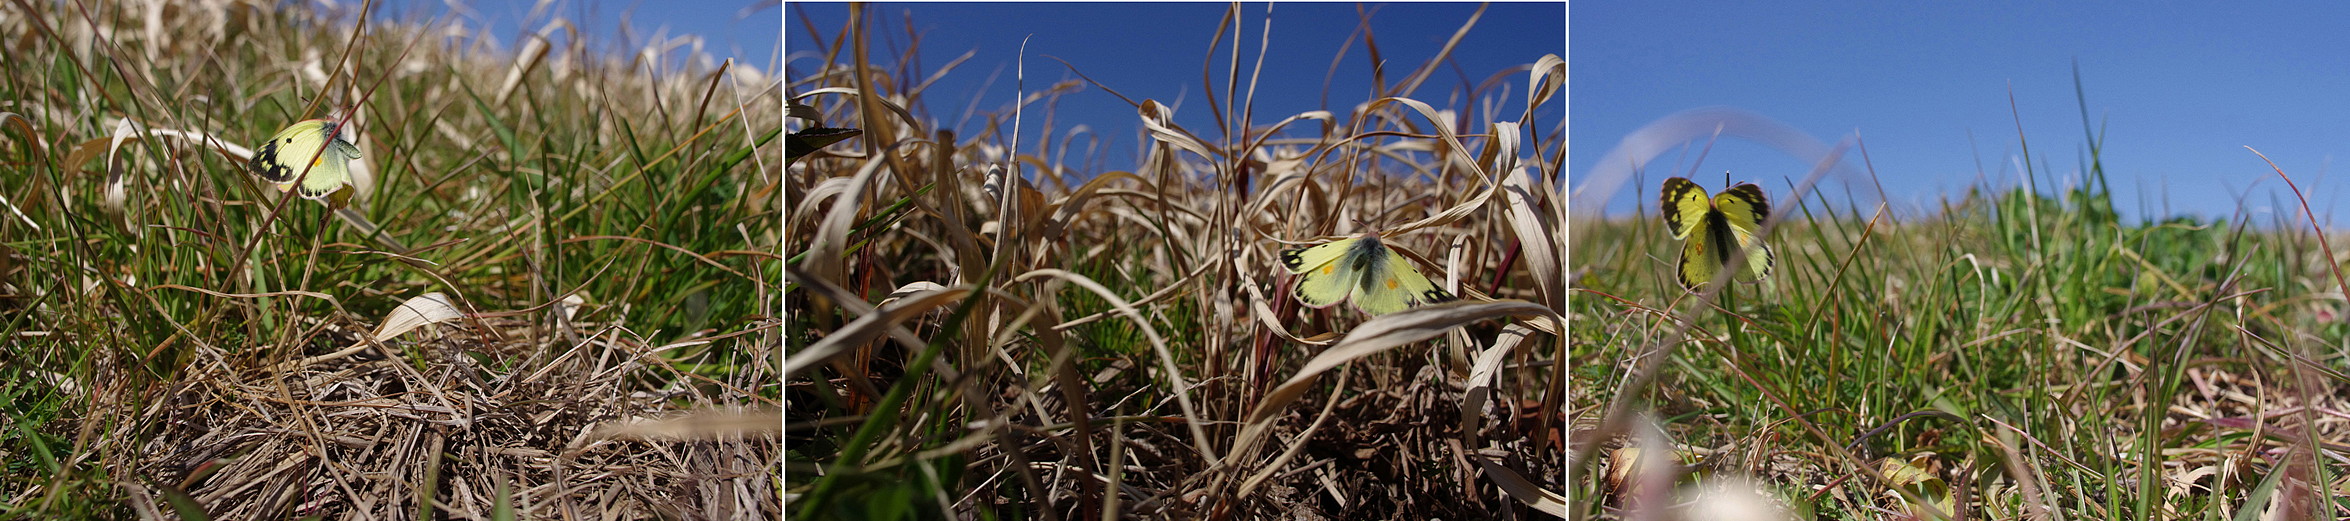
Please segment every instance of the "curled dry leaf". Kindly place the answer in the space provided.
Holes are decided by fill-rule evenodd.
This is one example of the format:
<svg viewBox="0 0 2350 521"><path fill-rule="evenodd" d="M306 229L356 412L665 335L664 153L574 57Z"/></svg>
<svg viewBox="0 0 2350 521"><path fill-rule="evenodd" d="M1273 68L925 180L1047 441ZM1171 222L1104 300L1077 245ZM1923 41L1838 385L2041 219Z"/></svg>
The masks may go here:
<svg viewBox="0 0 2350 521"><path fill-rule="evenodd" d="M1461 404L1461 430L1465 435L1473 436L1480 431L1476 423L1493 419L1482 412L1493 391L1492 386L1509 354L1524 344L1524 340L1534 332L1533 327L1525 323L1515 323L1504 327L1494 345L1481 351L1472 365Z"/></svg>
<svg viewBox="0 0 2350 521"><path fill-rule="evenodd" d="M875 97L870 100L877 102L880 106L898 117L898 122L907 123L913 123L923 121L915 116L897 101L886 97ZM858 90L845 87L830 87L810 90L800 94L794 101L809 99L819 95L828 94L841 94L853 96L862 96ZM896 136L872 136L876 139L881 139L885 142L892 142L896 141Z"/></svg>
<svg viewBox="0 0 2350 521"><path fill-rule="evenodd" d="M554 30L559 27L569 29L569 21L559 19L549 23L539 31L536 38L527 39L509 67L507 76L498 89L495 104L502 105L507 102L525 77L538 66L549 52Z"/></svg>
<svg viewBox="0 0 2350 521"><path fill-rule="evenodd" d="M1534 181L1527 170L1522 168L1504 175L1501 200L1506 211L1506 221L1519 238L1527 269L1535 281L1535 290L1541 301L1563 309L1565 297L1564 268L1565 247L1564 240L1565 235L1557 223L1538 210L1538 205L1545 201L1555 204L1559 201L1557 194L1549 191L1549 186Z"/></svg>
<svg viewBox="0 0 2350 521"><path fill-rule="evenodd" d="M1172 124L1173 109L1152 100L1145 100L1138 108L1143 124L1151 133L1153 138L1197 155L1205 160L1214 160L1222 157L1213 148Z"/></svg>
<svg viewBox="0 0 2350 521"><path fill-rule="evenodd" d="M1230 457L1238 457L1251 451L1267 434L1282 410L1312 388L1320 375L1345 363L1390 349L1437 337L1454 328L1482 320L1504 317L1545 317L1554 315L1550 309L1539 304L1521 300L1498 300L1485 302L1460 301L1432 306L1425 306L1380 316L1366 322L1342 338L1333 346L1311 360L1296 374L1269 393L1249 416Z"/></svg>
<svg viewBox="0 0 2350 521"><path fill-rule="evenodd" d="M2166 498L2192 497L2198 494L2207 494L2212 492L2211 487L2200 486L2196 483L2204 478L2219 475L2219 467L2215 465L2199 465L2189 469L2171 469L2169 477L2165 480L2167 484ZM2206 489L2198 492L2198 488Z"/></svg>
<svg viewBox="0 0 2350 521"><path fill-rule="evenodd" d="M1634 446L1618 447L1611 451L1607 460L1609 464L1606 479L1610 490L1620 497L1631 495L1629 487L1636 483L1632 480L1641 460L1640 455L1642 448Z"/></svg>
<svg viewBox="0 0 2350 521"><path fill-rule="evenodd" d="M876 189L872 180L877 176L885 162L879 156L868 158L846 185L846 189L814 229L814 235L810 241L803 261L805 269L814 277L829 281L844 280L847 272L843 253L847 245L849 235L858 215L861 201L868 190Z"/></svg>
<svg viewBox="0 0 2350 521"><path fill-rule="evenodd" d="M1459 221L1481 208L1499 193L1501 186L1489 173L1493 165L1466 163L1463 169L1484 184L1485 189L1443 211L1420 220L1392 227L1390 232L1400 234L1421 228L1450 224ZM1489 152L1496 164L1513 164L1516 160L1516 124L1504 122L1495 124L1493 147ZM1432 121L1441 121L1442 116L1437 110L1422 102L1407 98L1392 97L1379 99L1373 105L1393 102L1411 108ZM1466 150L1449 126L1434 126L1445 147L1453 151Z"/></svg>
<svg viewBox="0 0 2350 521"><path fill-rule="evenodd" d="M1523 300L1497 300L1488 302L1463 301L1415 308L1380 316L1366 322L1347 334L1334 346L1312 359L1295 375L1274 390L1251 417L1252 422L1269 417L1307 390L1320 374L1347 362L1408 344L1437 337L1451 329L1482 320L1505 317L1530 317L1547 316L1552 313L1547 307Z"/></svg>
<svg viewBox="0 0 2350 521"><path fill-rule="evenodd" d="M1284 339L1315 345L1324 345L1338 336L1333 332L1325 332L1309 338L1301 338L1289 331L1282 318L1270 308L1266 298L1255 284L1247 284L1242 286L1249 299L1248 305L1254 318L1271 333Z"/></svg>
<svg viewBox="0 0 2350 521"><path fill-rule="evenodd" d="M924 281L918 281L903 285L890 293L878 305L886 309L893 302L926 292L945 290L946 286L934 282Z"/></svg>
<svg viewBox="0 0 2350 521"><path fill-rule="evenodd" d="M112 165L118 155L120 148L125 141L136 140L141 126L126 118L118 120L110 139L110 143L107 149L108 164Z"/></svg>
<svg viewBox="0 0 2350 521"><path fill-rule="evenodd" d="M425 325L450 322L463 318L464 314L446 295L440 292L431 292L408 299L388 314L373 334L374 339L380 342L386 341Z"/></svg>
<svg viewBox="0 0 2350 521"><path fill-rule="evenodd" d="M881 306L874 312L858 318L796 353L786 354L784 374L788 377L882 334L891 332L901 322L928 312L937 307L956 302L971 291L971 287L963 286L952 288L916 289L907 294L899 294L919 285L937 286L931 283L917 282L895 292L889 297L894 300Z"/></svg>
<svg viewBox="0 0 2350 521"><path fill-rule="evenodd" d="M127 179L119 165L109 169L109 174L106 181L101 188L99 201L101 210L118 227L136 233L139 229L129 226Z"/></svg>
<svg viewBox="0 0 2350 521"><path fill-rule="evenodd" d="M848 191L854 179L846 177L836 177L827 179L818 183L804 194L798 198L800 204L792 210L790 222L797 224L806 223L813 212L821 208L820 204L827 198L836 197Z"/></svg>
<svg viewBox="0 0 2350 521"><path fill-rule="evenodd" d="M14 112L0 111L0 125L18 131L20 139L24 140L26 145L36 150L46 150L47 148L40 139L40 135L32 125L29 119Z"/></svg>
<svg viewBox="0 0 2350 521"><path fill-rule="evenodd" d="M1513 498L1539 511L1563 518L1567 516L1566 498L1563 493L1543 489L1513 470L1486 457L1476 456L1469 459L1478 463L1488 478Z"/></svg>
<svg viewBox="0 0 2350 521"><path fill-rule="evenodd" d="M1566 60L1555 54L1547 54L1537 60L1529 73L1529 86L1526 98L1526 116L1522 116L1521 123L1531 119L1531 115L1545 102L1551 99L1563 89L1567 70ZM1559 180L1563 184L1564 180L1563 175Z"/></svg>
<svg viewBox="0 0 2350 521"><path fill-rule="evenodd" d="M1101 193L1114 182L1128 180L1140 183L1146 181L1127 172L1109 172L1097 176L1044 206L1049 213L1049 218L1044 214L1031 217L1031 224L1041 224L1045 230L1045 238L1056 238L1064 236L1071 223L1080 221L1090 200ZM1041 193L1031 189L1022 191L1024 195L1034 193L1039 200L1043 197ZM1048 219L1039 223L1034 219Z"/></svg>

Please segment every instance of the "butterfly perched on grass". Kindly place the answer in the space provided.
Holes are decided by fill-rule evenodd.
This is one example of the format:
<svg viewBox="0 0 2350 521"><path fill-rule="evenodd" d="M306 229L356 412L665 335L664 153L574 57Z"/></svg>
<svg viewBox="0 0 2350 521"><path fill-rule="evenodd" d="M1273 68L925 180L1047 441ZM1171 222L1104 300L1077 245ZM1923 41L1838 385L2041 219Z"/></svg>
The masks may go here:
<svg viewBox="0 0 2350 521"><path fill-rule="evenodd" d="M350 134L342 122L330 119L313 119L298 122L280 131L257 149L248 166L252 172L282 191L294 191L307 198L322 199L346 185L351 178L348 162L360 158L360 151L350 140Z"/></svg>
<svg viewBox="0 0 2350 521"><path fill-rule="evenodd" d="M1710 197L1704 188L1687 179L1675 176L1664 182L1661 199L1662 213L1670 231L1674 237L1685 241L1678 264L1678 279L1685 288L1694 291L1714 280L1718 273L1740 255L1746 256L1746 262L1731 278L1741 282L1760 282L1769 272L1773 258L1771 252L1758 235L1761 223L1767 219L1769 212L1768 202L1761 187L1750 183L1738 184Z"/></svg>
<svg viewBox="0 0 2350 521"><path fill-rule="evenodd" d="M1407 258L1383 244L1376 232L1357 237L1281 252L1282 266L1291 273L1303 275L1292 292L1301 303L1314 308L1326 308L1351 299L1357 308L1371 315L1391 313L1422 305L1452 301L1455 297L1418 272Z"/></svg>

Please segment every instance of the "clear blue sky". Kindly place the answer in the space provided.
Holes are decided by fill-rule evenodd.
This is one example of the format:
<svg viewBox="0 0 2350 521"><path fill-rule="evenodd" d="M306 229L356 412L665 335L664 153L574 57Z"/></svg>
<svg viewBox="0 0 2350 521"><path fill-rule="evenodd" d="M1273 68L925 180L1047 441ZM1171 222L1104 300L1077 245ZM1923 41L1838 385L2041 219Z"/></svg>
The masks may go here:
<svg viewBox="0 0 2350 521"><path fill-rule="evenodd" d="M1229 3L879 3L870 11L881 17L872 27L886 29L873 54L894 57L908 47L907 24L922 35L919 53L923 72L934 71L969 50L977 53L926 91L923 114L967 137L980 131L984 118L964 115L975 98L980 113L1009 109L1014 96L1013 70L1023 38L1027 38L1027 86L1032 93L1074 76L1055 56L1093 79L1135 100L1153 99L1178 109L1176 122L1211 140L1219 136L1203 93L1203 64L1209 63L1208 46ZM1274 3L1270 49L1257 92L1256 121L1264 125L1303 111L1329 110L1342 119L1357 104L1368 100L1371 64L1360 36L1347 45L1358 24L1357 7L1372 10L1371 28L1386 66L1386 82L1395 84L1435 53L1479 7L1471 3L1372 4L1338 3ZM1441 69L1412 96L1440 108L1475 106L1452 99L1508 68L1530 65L1544 54L1565 54L1566 9L1563 3L1493 3L1452 56L1458 66ZM1138 154L1140 124L1134 110L1109 93L1087 85L1085 91L1060 99L1054 125L1063 132L1082 123L1106 140L1100 163L1085 163L1073 154L1067 162L1096 172L1131 168ZM814 36L836 37L847 18L847 3L793 2L785 8L788 69L802 75L817 68ZM1244 4L1242 91L1264 31L1266 3ZM1506 78L1511 102L1502 105L1512 121L1522 109L1526 75L1522 71ZM1041 112L1024 115L1023 150L1032 150ZM1213 58L1220 90L1233 39L1228 36ZM1543 130L1556 133L1556 111ZM1345 52L1333 74L1331 66L1343 47Z"/></svg>
<svg viewBox="0 0 2350 521"><path fill-rule="evenodd" d="M539 2L491 0L379 0L376 17L428 20L436 16L450 16L475 30L487 26L499 47L510 52L522 46L518 35L540 31L555 17L573 22L592 51L633 53L645 47L655 34L674 39L685 34L699 35L705 42L701 51L717 59L736 58L738 66L751 66L772 76L779 69L776 60L782 20L776 0L556 0L534 15ZM684 57L685 50L674 51L672 58ZM559 46L564 33L558 29L556 36ZM629 31L621 32L624 19Z"/></svg>
<svg viewBox="0 0 2350 521"><path fill-rule="evenodd" d="M1668 114L1709 105L1737 107L1778 120L1831 143L1858 131L1894 207L1914 216L1944 196L1957 197L1981 178L1997 188L2020 184L2018 116L2042 181L2077 183L2087 141L2072 72L2078 62L2090 120L2106 130L2102 161L2125 220L2183 213L2224 218L2237 209L2235 196L2251 191L2245 207L2267 213L2291 196L2246 145L2265 153L2301 184L2321 218L2345 206L2343 181L2328 179L2329 166L2350 151L2350 41L2343 38L2350 4L2313 2L2187 3L2020 2L1641 2L1575 2L1570 13L1570 184L1575 186L1629 132ZM1695 170L1700 184L1719 191L1725 169L1734 180L1762 181L1775 197L1810 168L1764 146L1725 140ZM1644 174L1642 205L1666 176L1687 174L1692 166L1678 153L1666 153ZM1619 215L1636 202L1628 185L1608 199L1607 211ZM1831 179L1822 188L1841 198L1847 180Z"/></svg>

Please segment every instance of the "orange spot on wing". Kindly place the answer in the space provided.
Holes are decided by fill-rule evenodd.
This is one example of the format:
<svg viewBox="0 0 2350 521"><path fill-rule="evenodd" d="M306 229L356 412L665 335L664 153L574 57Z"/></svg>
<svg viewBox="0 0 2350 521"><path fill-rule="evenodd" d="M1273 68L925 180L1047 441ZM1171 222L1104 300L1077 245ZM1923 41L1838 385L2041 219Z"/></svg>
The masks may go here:
<svg viewBox="0 0 2350 521"><path fill-rule="evenodd" d="M1398 288L1400 284L1398 279L1391 277L1385 280L1386 287L1390 289L1394 289Z"/></svg>
<svg viewBox="0 0 2350 521"><path fill-rule="evenodd" d="M1333 274L1335 270L1335 264L1328 264L1323 267L1322 273L1326 275Z"/></svg>

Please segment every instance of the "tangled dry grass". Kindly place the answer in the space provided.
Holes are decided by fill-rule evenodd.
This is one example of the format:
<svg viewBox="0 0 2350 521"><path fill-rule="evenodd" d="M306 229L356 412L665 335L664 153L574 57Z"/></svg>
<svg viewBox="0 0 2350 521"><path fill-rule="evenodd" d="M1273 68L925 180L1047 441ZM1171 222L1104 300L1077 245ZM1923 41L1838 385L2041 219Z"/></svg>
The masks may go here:
<svg viewBox="0 0 2350 521"><path fill-rule="evenodd" d="M235 375L197 372L165 389L111 438L145 439L142 474L169 488L185 491L217 519L250 519L331 513L338 517L395 519L419 515L417 504L430 503L454 512L496 512L499 505L535 506L521 511L551 515L652 516L670 519L756 519L775 512L774 466L757 455L774 453L775 439L743 435L774 429L778 416L724 412L728 398L691 386L647 390L631 376L662 369L660 349L585 323L571 334L537 335L525 324L490 323L490 327L518 332L509 338L462 331L393 343L424 354L421 369L397 355L369 349L341 351ZM156 490L130 487L132 507L153 512ZM687 435L663 435L637 421L657 417ZM487 366L467 353L508 362ZM141 426L155 426L152 433L127 432ZM591 334L576 344L561 339ZM680 409L706 411L681 416Z"/></svg>
<svg viewBox="0 0 2350 521"><path fill-rule="evenodd" d="M809 108L803 127L857 128L862 135L810 154L789 166L786 249L800 254L789 268L793 350L786 364L789 509L802 518L921 517L1420 519L1563 514L1564 424L1559 310L1565 297L1559 86L1566 66L1558 56L1538 56L1454 97L1465 108L1503 98L1524 103L1507 111L1435 107L1413 98L1450 49L1342 113L1311 111L1272 118L1211 107L1230 128L1199 130L1179 125L1169 105L1116 92L1122 87L1070 80L1023 94L1038 105L987 113L979 135L959 135L918 112L921 79L953 72L908 70L898 56L883 56L866 10L852 10L851 24L812 41L841 43L809 52L807 70L787 69L789 96ZM1279 266L1280 250L1374 230L1424 257L1423 270L1464 299L1365 320L1350 308L1313 309L1298 305ZM1092 88L1129 100L1149 141L1134 171L1088 171L1069 134L1035 116L1057 98ZM1246 62L1215 62L1226 79L1217 98L1249 107Z"/></svg>

